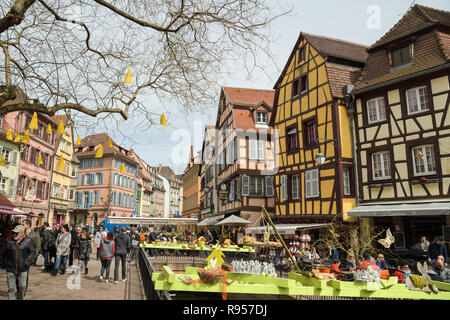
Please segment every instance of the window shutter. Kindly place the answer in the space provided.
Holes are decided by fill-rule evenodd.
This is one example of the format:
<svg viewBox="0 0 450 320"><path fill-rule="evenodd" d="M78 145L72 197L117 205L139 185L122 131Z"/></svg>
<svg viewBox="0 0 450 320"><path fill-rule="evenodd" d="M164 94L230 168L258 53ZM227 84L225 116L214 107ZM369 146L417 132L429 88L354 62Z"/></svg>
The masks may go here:
<svg viewBox="0 0 450 320"><path fill-rule="evenodd" d="M281 197L283 201L286 200L287 200L288 193L287 192L287 177L288 176L284 175L281 177L282 187L281 189L282 193Z"/></svg>
<svg viewBox="0 0 450 320"><path fill-rule="evenodd" d="M255 140L249 140L250 154L250 160L256 160L257 158L257 141Z"/></svg>
<svg viewBox="0 0 450 320"><path fill-rule="evenodd" d="M99 191L95 191L95 204L97 205L99 202Z"/></svg>
<svg viewBox="0 0 450 320"><path fill-rule="evenodd" d="M83 187L84 183L84 179L85 175L83 175L85 174L81 175L81 184Z"/></svg>
<svg viewBox="0 0 450 320"><path fill-rule="evenodd" d="M260 160L264 160L265 158L265 153L264 142L266 141L259 141L258 139L258 159Z"/></svg>
<svg viewBox="0 0 450 320"><path fill-rule="evenodd" d="M15 183L14 179L10 179L9 188L8 196L11 197L13 196L14 190L14 181Z"/></svg>
<svg viewBox="0 0 450 320"><path fill-rule="evenodd" d="M15 151L11 152L13 153L12 156L12 163L13 165L17 165L17 152Z"/></svg>
<svg viewBox="0 0 450 320"><path fill-rule="evenodd" d="M99 167L102 168L103 168L104 164L104 158L101 158L99 161Z"/></svg>
<svg viewBox="0 0 450 320"><path fill-rule="evenodd" d="M77 174L77 186L81 185L80 184L80 174Z"/></svg>
<svg viewBox="0 0 450 320"><path fill-rule="evenodd" d="M98 183L102 185L103 183L103 173L100 173L100 183Z"/></svg>
<svg viewBox="0 0 450 320"><path fill-rule="evenodd" d="M245 196L249 196L249 183L250 177L248 176L242 176L242 195Z"/></svg>
<svg viewBox="0 0 450 320"><path fill-rule="evenodd" d="M93 159L93 168L97 168L97 164L99 159Z"/></svg>
<svg viewBox="0 0 450 320"><path fill-rule="evenodd" d="M273 197L273 178L269 176L267 176L266 178L265 176L266 184L266 196L269 197Z"/></svg>
<svg viewBox="0 0 450 320"><path fill-rule="evenodd" d="M229 196L229 200L232 201L234 200L234 180L232 180L230 184Z"/></svg>
<svg viewBox="0 0 450 320"><path fill-rule="evenodd" d="M94 194L93 193L91 190L88 194L88 209L90 209L92 205L93 199Z"/></svg>

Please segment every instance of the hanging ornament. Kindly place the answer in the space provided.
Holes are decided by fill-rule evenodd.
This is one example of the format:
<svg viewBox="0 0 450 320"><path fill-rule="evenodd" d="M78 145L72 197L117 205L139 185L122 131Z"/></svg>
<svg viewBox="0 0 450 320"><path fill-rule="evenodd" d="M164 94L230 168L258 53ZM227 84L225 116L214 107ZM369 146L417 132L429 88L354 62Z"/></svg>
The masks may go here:
<svg viewBox="0 0 450 320"><path fill-rule="evenodd" d="M103 156L103 148L101 144L100 144L95 155L95 158L102 158Z"/></svg>
<svg viewBox="0 0 450 320"><path fill-rule="evenodd" d="M81 138L79 134L76 141L76 145L81 145Z"/></svg>
<svg viewBox="0 0 450 320"><path fill-rule="evenodd" d="M64 166L64 160L62 156L61 155L58 162L58 166L59 172L63 172Z"/></svg>
<svg viewBox="0 0 450 320"><path fill-rule="evenodd" d="M53 134L52 128L50 122L47 127L46 133L49 135Z"/></svg>
<svg viewBox="0 0 450 320"><path fill-rule="evenodd" d="M13 139L12 132L10 128L9 127L7 131L6 138L7 140L12 141Z"/></svg>
<svg viewBox="0 0 450 320"><path fill-rule="evenodd" d="M37 114L35 111L34 113L31 120L29 125L29 129L38 129Z"/></svg>
<svg viewBox="0 0 450 320"><path fill-rule="evenodd" d="M108 139L107 146L112 148L113 146L111 138L108 137Z"/></svg>
<svg viewBox="0 0 450 320"><path fill-rule="evenodd" d="M6 165L5 156L3 153L0 159L0 166L5 166Z"/></svg>
<svg viewBox="0 0 450 320"><path fill-rule="evenodd" d="M132 84L131 71L131 69L128 69L124 82L130 84Z"/></svg>
<svg viewBox="0 0 450 320"><path fill-rule="evenodd" d="M43 162L42 158L41 153L39 153L37 161L40 166L41 164L42 166Z"/></svg>
<svg viewBox="0 0 450 320"><path fill-rule="evenodd" d="M160 120L160 124L164 126L168 126L165 116L164 112L161 116Z"/></svg>
<svg viewBox="0 0 450 320"><path fill-rule="evenodd" d="M27 129L24 134L23 139L22 137L22 142L28 144L29 142L29 133L28 129Z"/></svg>
<svg viewBox="0 0 450 320"><path fill-rule="evenodd" d="M57 133L62 135L65 134L64 125L62 120L60 120L58 124Z"/></svg>
<svg viewBox="0 0 450 320"><path fill-rule="evenodd" d="M14 143L20 143L21 137L19 133L17 133L14 140Z"/></svg>
<svg viewBox="0 0 450 320"><path fill-rule="evenodd" d="M120 168L120 173L125 174L126 172L126 170L123 162L122 161Z"/></svg>
<svg viewBox="0 0 450 320"><path fill-rule="evenodd" d="M420 150L416 155L416 159L419 160L423 160L424 159L424 155Z"/></svg>

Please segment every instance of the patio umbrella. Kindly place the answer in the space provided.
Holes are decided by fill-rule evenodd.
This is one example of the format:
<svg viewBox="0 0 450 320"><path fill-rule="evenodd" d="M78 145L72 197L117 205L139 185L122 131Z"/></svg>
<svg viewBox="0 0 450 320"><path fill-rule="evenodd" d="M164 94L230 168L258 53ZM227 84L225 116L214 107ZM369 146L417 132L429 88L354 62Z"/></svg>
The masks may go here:
<svg viewBox="0 0 450 320"><path fill-rule="evenodd" d="M232 215L230 216L216 224L214 224L218 226L221 225L241 225L250 224L251 222L247 220L234 215Z"/></svg>

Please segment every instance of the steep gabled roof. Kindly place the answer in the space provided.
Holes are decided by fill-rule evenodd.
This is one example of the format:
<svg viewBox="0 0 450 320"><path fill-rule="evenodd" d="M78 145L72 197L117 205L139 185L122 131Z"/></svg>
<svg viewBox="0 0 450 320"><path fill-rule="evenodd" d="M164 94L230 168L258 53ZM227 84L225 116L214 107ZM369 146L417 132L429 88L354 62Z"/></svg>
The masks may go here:
<svg viewBox="0 0 450 320"><path fill-rule="evenodd" d="M81 140L81 144L74 148L83 148L89 146L89 147L93 146L97 146L101 144L103 148L103 155L115 155L126 159L132 162L138 163L138 161L129 155L124 154L114 149L114 145L115 146L124 150L129 151L124 148L119 146L112 139L113 149L107 145L108 138L110 138L108 134L104 133L89 135ZM92 151L82 151L76 152L77 157L95 156L97 148Z"/></svg>
<svg viewBox="0 0 450 320"><path fill-rule="evenodd" d="M450 26L450 12L436 9L417 4L416 4L383 36L371 46L370 45L369 51L373 51L375 49L391 43L430 27L438 25Z"/></svg>
<svg viewBox="0 0 450 320"><path fill-rule="evenodd" d="M229 99L232 104L236 106L253 106L263 101L268 105L271 106L273 105L274 95L275 94L274 90L254 89L249 88L227 87L221 87Z"/></svg>

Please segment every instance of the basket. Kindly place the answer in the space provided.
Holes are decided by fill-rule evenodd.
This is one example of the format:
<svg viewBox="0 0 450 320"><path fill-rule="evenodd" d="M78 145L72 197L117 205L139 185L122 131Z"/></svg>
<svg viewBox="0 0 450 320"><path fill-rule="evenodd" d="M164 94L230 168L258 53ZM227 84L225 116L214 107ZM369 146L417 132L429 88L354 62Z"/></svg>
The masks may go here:
<svg viewBox="0 0 450 320"><path fill-rule="evenodd" d="M331 269L326 267L318 267L317 270L321 273L330 273L331 271Z"/></svg>

